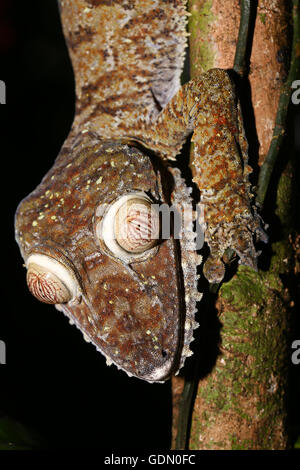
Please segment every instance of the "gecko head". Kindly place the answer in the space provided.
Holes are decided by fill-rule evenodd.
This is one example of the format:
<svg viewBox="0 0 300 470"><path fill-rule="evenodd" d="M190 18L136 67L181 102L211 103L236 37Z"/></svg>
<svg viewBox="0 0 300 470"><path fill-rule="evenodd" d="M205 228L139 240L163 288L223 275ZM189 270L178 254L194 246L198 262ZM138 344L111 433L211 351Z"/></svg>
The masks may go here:
<svg viewBox="0 0 300 470"><path fill-rule="evenodd" d="M159 202L170 203L170 193L165 180L164 191L161 184L161 170L153 165L152 160L136 148L115 142L102 142L89 136L84 136L81 141L72 144L72 151L63 149L54 166L36 189L20 203L16 215L16 236L27 270L27 283L30 291L40 301L53 304L68 317L81 331L87 341L92 342L106 358L108 363L113 363L130 375L152 382L165 380L178 369L184 345L182 324L185 315L181 273L177 242L172 236L165 240L160 240L160 217L153 207Z"/></svg>

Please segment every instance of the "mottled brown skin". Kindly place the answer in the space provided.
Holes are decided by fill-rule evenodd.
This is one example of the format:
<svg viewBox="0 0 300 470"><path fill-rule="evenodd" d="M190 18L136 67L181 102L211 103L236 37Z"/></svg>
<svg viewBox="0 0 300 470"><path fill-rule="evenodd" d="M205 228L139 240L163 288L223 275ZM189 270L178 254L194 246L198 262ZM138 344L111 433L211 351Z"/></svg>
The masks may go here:
<svg viewBox="0 0 300 470"><path fill-rule="evenodd" d="M180 87L180 80L184 59L184 51L186 44L186 33L185 0L122 0L91 2L91 1L76 0L74 1L60 1L63 28L75 75L77 103L74 126L91 128L101 136L116 138L124 134L123 127L136 129L137 119L155 117Z"/></svg>
<svg viewBox="0 0 300 470"><path fill-rule="evenodd" d="M219 69L212 69L204 74L198 79L192 80L183 86L162 112L152 127L146 125L136 131L143 143L157 152L164 158L174 158L179 152L188 134L193 131L192 141L195 145L191 166L194 180L201 192L201 203L204 207L205 231L205 239L209 246L211 253L204 266L204 274L210 282L217 283L223 279L225 271L224 265L221 259L227 247L233 248L240 257L240 262L253 268L257 268L257 255L252 238L256 234L258 238L266 241L266 236L261 228L260 219L251 203L252 196L248 176L252 170L248 163L248 147L244 132L240 108L235 96L234 89L227 72Z"/></svg>
<svg viewBox="0 0 300 470"><path fill-rule="evenodd" d="M247 146L233 88L226 72L215 69L179 88L179 79L182 68L185 43L185 0L67 1L60 2L63 27L75 73L77 102L75 119L70 133L54 165L34 192L20 203L16 216L16 236L25 262L32 253L44 254L59 261L71 270L81 289L77 299L55 306L66 314L107 358L129 374L150 381L162 381L177 371L191 353L189 347L196 324L194 316L198 299L196 269L199 261L195 249L192 221L179 242L173 239L163 240L140 261L127 264L106 251L96 237L95 228L102 216L97 209L100 205L109 204L130 191L144 191L156 202L173 203L179 211L192 203L186 186L178 171L165 168L162 160L175 158L189 133L194 132L195 158L191 164L195 182L201 191L201 204L204 209L206 228L205 237L212 253L205 265L205 276L214 283L223 279L224 267L221 258L227 246L235 249L244 263L255 267L257 257L252 238L255 232L260 233L259 218L250 206L251 195L248 181ZM147 149L155 152L158 157L151 157Z"/></svg>
<svg viewBox="0 0 300 470"><path fill-rule="evenodd" d="M142 155L137 149L113 142L99 142L98 138L90 135L85 135L74 144L72 150L46 176L41 184L19 207L16 222L16 228L23 257L27 259L29 254L42 253L61 261L66 266L70 266L75 273L82 290L82 296L76 303L59 306L82 331L107 357L135 376L150 378L153 367L158 367L170 359L170 368L178 367L177 346L181 341L180 318L180 308L178 286L174 279L174 274L178 269L173 240L168 240L158 248L150 258L138 264L138 268L120 263L101 251L93 230L99 218L94 214L98 204L110 204L117 196L132 190L146 191L155 200L165 201L165 197L159 192L157 178L149 158Z"/></svg>

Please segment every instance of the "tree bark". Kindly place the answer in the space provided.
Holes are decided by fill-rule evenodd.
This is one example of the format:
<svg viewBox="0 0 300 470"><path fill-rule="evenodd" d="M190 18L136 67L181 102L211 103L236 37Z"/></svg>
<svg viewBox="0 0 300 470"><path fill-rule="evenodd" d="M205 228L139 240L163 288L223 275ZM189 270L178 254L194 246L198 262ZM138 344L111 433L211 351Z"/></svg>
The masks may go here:
<svg viewBox="0 0 300 470"><path fill-rule="evenodd" d="M293 158L286 141L280 155L285 155L285 161L275 168L271 186L264 204L263 217L268 225L269 245L263 248L258 272L233 264L229 267L227 281L223 283L211 309L207 291L201 304L202 310L197 354L201 354L196 373L200 379L193 408L189 447L193 449L287 449L290 445L287 417L288 368L290 363L291 347L289 334L293 301L290 287L294 271L295 258L293 248ZM243 116L249 144L250 161L254 169L252 183L256 185L259 168L267 153L272 137L278 103L282 85L286 78L289 59L291 13L286 2L282 0L259 0L256 14L250 26L249 43L250 72L248 79L237 77L237 91L242 103ZM233 68L240 18L239 0L190 0L189 5L191 16L189 21L191 78L212 67ZM179 377L172 382L177 388L174 405L178 404Z"/></svg>

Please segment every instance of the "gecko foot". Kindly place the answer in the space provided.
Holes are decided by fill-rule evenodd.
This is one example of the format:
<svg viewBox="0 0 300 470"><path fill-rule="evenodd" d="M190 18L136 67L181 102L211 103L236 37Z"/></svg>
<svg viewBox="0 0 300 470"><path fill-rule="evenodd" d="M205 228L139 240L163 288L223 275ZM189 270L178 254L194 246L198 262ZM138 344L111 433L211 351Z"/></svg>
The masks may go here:
<svg viewBox="0 0 300 470"><path fill-rule="evenodd" d="M203 266L203 274L210 283L219 283L223 280L225 273L225 264L222 258L227 248L231 248L239 257L239 264L247 266L256 271L258 270L257 263L257 259L261 252L255 250L254 241L254 234L256 239L267 243L268 239L267 235L259 224L260 220L258 217L254 217L249 225L241 223L238 229L235 226L235 230L227 233L224 238L224 229L214 233L213 240L207 241L211 252ZM225 237L226 243L223 242Z"/></svg>

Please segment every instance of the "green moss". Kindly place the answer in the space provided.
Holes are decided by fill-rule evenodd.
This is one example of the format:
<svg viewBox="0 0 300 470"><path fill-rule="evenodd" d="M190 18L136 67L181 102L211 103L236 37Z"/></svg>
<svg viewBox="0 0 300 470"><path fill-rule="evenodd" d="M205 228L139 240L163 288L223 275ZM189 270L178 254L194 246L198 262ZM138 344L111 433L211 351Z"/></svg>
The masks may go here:
<svg viewBox="0 0 300 470"><path fill-rule="evenodd" d="M270 271L280 274L285 274L289 273L291 269L292 259L293 252L292 247L289 243L280 241L282 242L277 242L272 244L272 248L274 255L271 260Z"/></svg>
<svg viewBox="0 0 300 470"><path fill-rule="evenodd" d="M200 395L210 411L210 420L213 415L230 413L249 423L253 422L253 411L257 419L265 420L268 431L267 440L263 432L257 439L260 443L261 448L267 448L276 429L278 419L282 419L282 404L283 386L280 379L285 362L287 352L286 337L286 319L285 308L282 298L283 286L279 276L271 270L267 273L261 272L257 273L249 268L240 266L237 275L221 287L221 299L225 301L226 309L220 316L222 324L222 350L226 352L219 358L213 373L208 377L206 386L200 388ZM232 449L252 449L254 444L251 440L237 441L232 438ZM252 414L248 413L246 402L251 400L255 396L256 410L249 405ZM283 249L280 245L279 258L283 255Z"/></svg>
<svg viewBox="0 0 300 470"><path fill-rule="evenodd" d="M240 266L238 272L237 276L230 281L222 286L222 297L226 300L231 303L231 305L237 308L243 308L247 305L247 310L250 308L252 312L257 312L257 305L264 305L269 295L270 289L276 289L281 290L282 284L280 279L277 274L260 272L256 272L248 267ZM241 327L245 324L241 321Z"/></svg>
<svg viewBox="0 0 300 470"><path fill-rule="evenodd" d="M231 445L231 449L234 450L250 450L254 448L254 444L252 440L251 439L247 439L243 440L238 439L236 435L231 435L230 437Z"/></svg>
<svg viewBox="0 0 300 470"><path fill-rule="evenodd" d="M258 13L260 19L263 24L265 25L266 19L266 13Z"/></svg>
<svg viewBox="0 0 300 470"><path fill-rule="evenodd" d="M202 424L201 426L202 421L205 425L208 423L208 419L206 415L206 412L204 412L201 417L201 420L200 417L195 415L193 418L193 432L190 439L189 444L189 449L195 449L195 450L199 449L199 444L198 440L200 435L201 435L203 428Z"/></svg>

